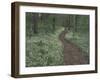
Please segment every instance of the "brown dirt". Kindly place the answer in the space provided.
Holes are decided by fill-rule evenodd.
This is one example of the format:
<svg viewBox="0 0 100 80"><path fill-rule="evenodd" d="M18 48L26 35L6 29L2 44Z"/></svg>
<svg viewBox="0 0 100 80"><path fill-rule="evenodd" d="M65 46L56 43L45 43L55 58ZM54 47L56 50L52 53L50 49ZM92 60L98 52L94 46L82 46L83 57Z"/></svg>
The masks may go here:
<svg viewBox="0 0 100 80"><path fill-rule="evenodd" d="M73 65L84 64L88 64L89 62L86 58L82 53L82 50L77 46L68 40L65 39L65 35L67 34L67 31L65 30L61 32L59 36L59 39L62 43L63 48L64 60L64 64L67 65Z"/></svg>

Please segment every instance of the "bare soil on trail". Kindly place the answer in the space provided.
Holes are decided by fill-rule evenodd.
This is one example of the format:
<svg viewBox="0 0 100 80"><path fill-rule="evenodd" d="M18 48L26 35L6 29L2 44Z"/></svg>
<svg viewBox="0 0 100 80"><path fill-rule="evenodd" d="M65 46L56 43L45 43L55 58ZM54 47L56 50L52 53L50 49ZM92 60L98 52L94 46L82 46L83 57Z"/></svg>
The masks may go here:
<svg viewBox="0 0 100 80"><path fill-rule="evenodd" d="M65 38L66 33L67 35L67 31L65 30L61 32L59 36L59 40L61 41L63 48L64 62L65 65L72 65L85 64L89 64L89 60L87 60L85 56L82 54L82 50L77 46L70 41L66 39Z"/></svg>

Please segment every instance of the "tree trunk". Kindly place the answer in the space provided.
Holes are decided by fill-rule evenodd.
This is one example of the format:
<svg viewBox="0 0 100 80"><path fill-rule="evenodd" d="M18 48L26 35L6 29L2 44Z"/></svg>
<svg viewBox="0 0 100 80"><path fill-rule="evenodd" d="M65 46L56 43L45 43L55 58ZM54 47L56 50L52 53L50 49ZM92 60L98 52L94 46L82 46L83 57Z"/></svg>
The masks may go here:
<svg viewBox="0 0 100 80"><path fill-rule="evenodd" d="M55 30L55 18L54 16L52 21L54 22L52 23L53 33Z"/></svg>
<svg viewBox="0 0 100 80"><path fill-rule="evenodd" d="M33 13L33 25L32 29L35 34L38 33L38 22L39 16L36 12L34 15Z"/></svg>
<svg viewBox="0 0 100 80"><path fill-rule="evenodd" d="M77 30L77 28L76 23L77 23L76 19L76 15L74 15L73 18L73 39Z"/></svg>

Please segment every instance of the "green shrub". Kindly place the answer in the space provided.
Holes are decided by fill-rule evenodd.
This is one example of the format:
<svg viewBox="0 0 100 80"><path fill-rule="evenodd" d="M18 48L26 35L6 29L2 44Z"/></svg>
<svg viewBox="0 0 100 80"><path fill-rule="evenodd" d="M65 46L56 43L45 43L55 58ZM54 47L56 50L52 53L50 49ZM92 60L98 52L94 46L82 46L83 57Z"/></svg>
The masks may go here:
<svg viewBox="0 0 100 80"><path fill-rule="evenodd" d="M59 34L62 30L62 29L58 30L57 30L55 34L45 35L47 34L41 34L35 35L32 37L31 38L27 37L26 42L26 65L27 67L44 66L50 66L63 65L64 62L63 61L62 45L58 38Z"/></svg>

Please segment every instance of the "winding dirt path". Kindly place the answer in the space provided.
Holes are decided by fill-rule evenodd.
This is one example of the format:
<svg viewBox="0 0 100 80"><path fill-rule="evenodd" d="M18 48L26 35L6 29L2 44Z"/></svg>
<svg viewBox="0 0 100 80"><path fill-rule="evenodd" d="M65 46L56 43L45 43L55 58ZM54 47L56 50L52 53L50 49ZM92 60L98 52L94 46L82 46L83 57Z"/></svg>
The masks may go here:
<svg viewBox="0 0 100 80"><path fill-rule="evenodd" d="M83 64L87 64L90 62L82 55L82 51L79 47L72 43L68 40L65 39L65 35L67 34L67 31L65 30L61 32L59 36L59 39L62 43L63 47L64 61L65 65L72 65Z"/></svg>

